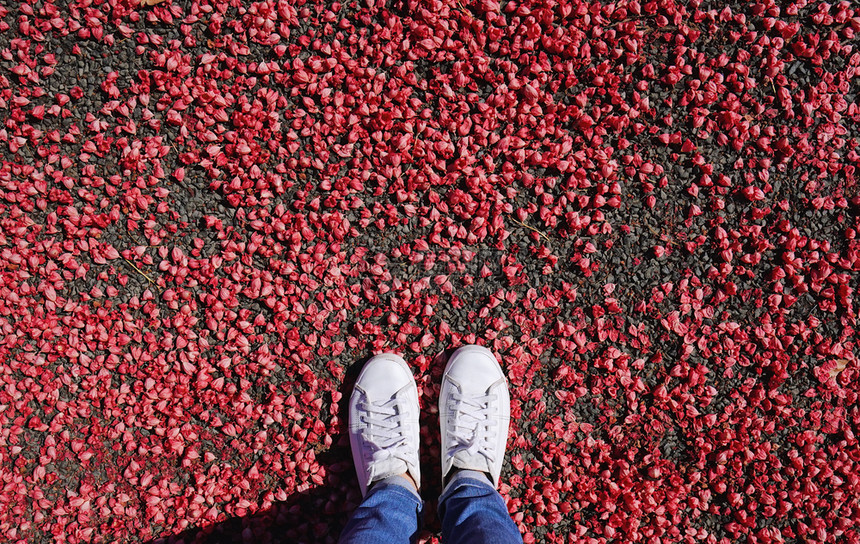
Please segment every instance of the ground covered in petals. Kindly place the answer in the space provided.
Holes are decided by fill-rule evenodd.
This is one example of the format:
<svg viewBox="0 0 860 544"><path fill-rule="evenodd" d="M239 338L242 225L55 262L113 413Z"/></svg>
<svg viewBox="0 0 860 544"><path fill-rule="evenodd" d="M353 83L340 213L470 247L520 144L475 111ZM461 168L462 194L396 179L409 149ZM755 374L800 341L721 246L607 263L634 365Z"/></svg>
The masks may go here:
<svg viewBox="0 0 860 544"><path fill-rule="evenodd" d="M856 290L860 271L857 82L860 71L860 11L854 2L787 1L373 0L334 2L251 0L26 0L0 3L0 536L3 542L334 542L360 497L345 430L345 405L358 367L374 352L397 351L413 369L421 394L423 483L430 532L438 530L432 505L440 490L436 400L447 354L463 343L483 343L496 353L510 380L513 416L501 491L527 542L860 543L860 425Z"/></svg>

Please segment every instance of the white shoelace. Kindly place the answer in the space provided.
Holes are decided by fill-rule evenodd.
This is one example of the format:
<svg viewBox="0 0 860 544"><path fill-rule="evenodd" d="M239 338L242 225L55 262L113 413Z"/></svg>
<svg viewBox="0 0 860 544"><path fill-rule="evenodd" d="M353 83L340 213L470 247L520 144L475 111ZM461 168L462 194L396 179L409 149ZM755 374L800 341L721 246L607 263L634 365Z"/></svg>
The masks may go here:
<svg viewBox="0 0 860 544"><path fill-rule="evenodd" d="M412 456L407 435L407 423L402 420L403 414L398 408L398 399L394 398L383 402L363 402L358 405L358 409L362 411L360 415L360 421L365 424L362 435L369 445L372 452L372 462L377 463L393 458L405 461Z"/></svg>
<svg viewBox="0 0 860 544"><path fill-rule="evenodd" d="M467 455L472 456L479 454L485 457L491 465L495 462L491 440L495 436L492 431L499 424L496 420L490 418L490 404L496 400L497 395L490 394L478 397L472 396L467 397L452 391L447 433L451 441L447 454L451 457L462 451Z"/></svg>

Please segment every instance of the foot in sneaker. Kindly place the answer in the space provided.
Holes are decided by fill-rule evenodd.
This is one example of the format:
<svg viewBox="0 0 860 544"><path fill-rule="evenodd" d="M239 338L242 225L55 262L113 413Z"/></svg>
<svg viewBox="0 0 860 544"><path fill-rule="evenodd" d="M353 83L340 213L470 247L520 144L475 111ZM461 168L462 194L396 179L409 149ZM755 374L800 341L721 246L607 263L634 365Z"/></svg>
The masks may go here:
<svg viewBox="0 0 860 544"><path fill-rule="evenodd" d="M392 352L375 356L366 363L358 378L349 402L349 431L351 448L362 495L366 495L369 487L375 482L393 476L407 474L417 486L420 482L419 453L419 408L416 384L409 368L402 358Z"/></svg>
<svg viewBox="0 0 860 544"><path fill-rule="evenodd" d="M443 376L439 401L441 436L443 485L456 469L479 471L488 475L493 485L497 487L504 458L510 419L510 401L506 379L500 365L491 351L481 346L469 345L457 349L449 359Z"/></svg>

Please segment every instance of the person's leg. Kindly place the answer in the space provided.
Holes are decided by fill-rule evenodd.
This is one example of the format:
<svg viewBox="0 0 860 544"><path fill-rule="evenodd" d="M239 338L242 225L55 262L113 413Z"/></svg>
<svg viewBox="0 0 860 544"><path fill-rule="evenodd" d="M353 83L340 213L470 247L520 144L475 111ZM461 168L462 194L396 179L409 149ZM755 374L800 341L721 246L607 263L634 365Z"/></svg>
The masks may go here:
<svg viewBox="0 0 860 544"><path fill-rule="evenodd" d="M340 544L406 544L415 540L419 530L419 522L423 509L423 503L412 482L401 476L392 476L376 483L370 490L346 526L339 540Z"/></svg>
<svg viewBox="0 0 860 544"><path fill-rule="evenodd" d="M523 540L517 527L511 518L504 501L501 496L484 473L466 470L454 474L439 500L439 514L442 521L442 537L445 544L522 544Z"/></svg>
<svg viewBox="0 0 860 544"><path fill-rule="evenodd" d="M439 404L442 450L442 470L443 482L447 482L439 502L439 511L443 527L443 540L448 544L470 543L521 544L522 538L496 488L498 484L504 459L510 418L510 404L506 378L495 356L487 348L471 345L457 349L449 360L443 376Z"/></svg>
<svg viewBox="0 0 860 544"><path fill-rule="evenodd" d="M349 433L352 452L363 500L342 534L339 542L348 544L365 543L406 544L417 536L419 518L424 505L416 488L420 483L419 455L419 408L416 384L409 368L402 358L394 354L381 354L370 359L361 371L349 402Z"/></svg>

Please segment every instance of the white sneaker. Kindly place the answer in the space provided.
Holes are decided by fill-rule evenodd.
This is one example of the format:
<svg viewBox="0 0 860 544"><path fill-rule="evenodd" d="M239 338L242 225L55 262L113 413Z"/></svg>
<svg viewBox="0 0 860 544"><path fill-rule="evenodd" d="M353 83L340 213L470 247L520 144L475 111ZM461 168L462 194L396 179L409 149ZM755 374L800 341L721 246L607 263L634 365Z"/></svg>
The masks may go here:
<svg viewBox="0 0 860 544"><path fill-rule="evenodd" d="M439 402L442 456L443 483L453 468L478 471L490 474L493 485L497 487L504 458L510 419L510 399L505 375L492 352L486 348L474 344L458 348L449 359L442 380Z"/></svg>
<svg viewBox="0 0 860 544"><path fill-rule="evenodd" d="M372 483L398 474L407 473L412 477L416 485L420 485L419 449L419 406L416 384L409 368L401 357L390 352L372 357L364 366L358 378L349 402L349 430L351 449L363 497Z"/></svg>

